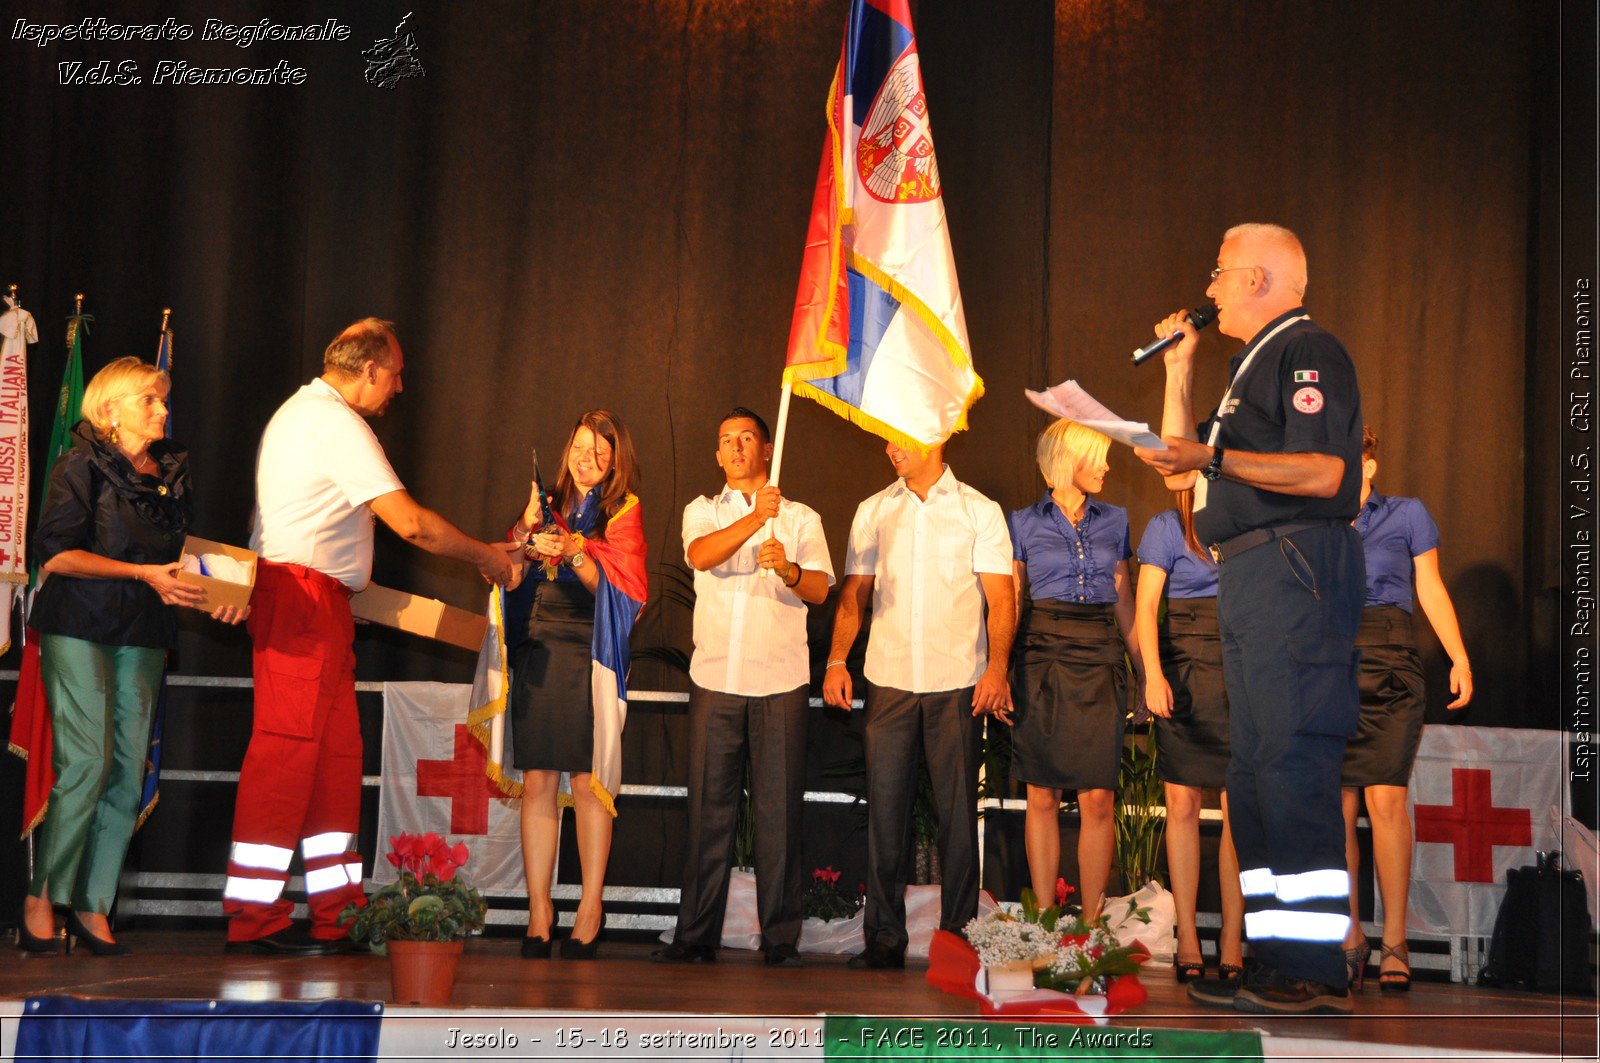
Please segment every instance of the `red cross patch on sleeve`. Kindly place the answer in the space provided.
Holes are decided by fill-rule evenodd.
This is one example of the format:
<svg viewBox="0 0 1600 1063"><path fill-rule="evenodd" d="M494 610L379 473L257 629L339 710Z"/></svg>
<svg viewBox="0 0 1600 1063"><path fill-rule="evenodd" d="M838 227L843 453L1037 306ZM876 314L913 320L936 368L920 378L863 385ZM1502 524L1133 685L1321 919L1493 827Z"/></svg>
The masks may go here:
<svg viewBox="0 0 1600 1063"><path fill-rule="evenodd" d="M1292 399L1292 403L1295 409L1304 414L1317 414L1323 407L1324 399L1320 389L1313 387L1305 387L1296 391Z"/></svg>

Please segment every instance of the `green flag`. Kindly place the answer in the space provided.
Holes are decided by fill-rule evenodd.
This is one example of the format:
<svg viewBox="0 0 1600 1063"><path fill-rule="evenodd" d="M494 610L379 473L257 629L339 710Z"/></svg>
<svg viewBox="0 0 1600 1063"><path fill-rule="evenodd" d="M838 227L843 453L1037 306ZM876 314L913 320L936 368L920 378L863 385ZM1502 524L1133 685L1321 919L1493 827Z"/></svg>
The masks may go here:
<svg viewBox="0 0 1600 1063"><path fill-rule="evenodd" d="M82 337L93 317L79 311L67 319L67 336L68 359L63 376L43 470L40 513L47 494L51 471L56 460L72 446L70 431L81 419L81 408L84 390L82 350ZM38 586L38 572L36 568L30 570L32 585Z"/></svg>

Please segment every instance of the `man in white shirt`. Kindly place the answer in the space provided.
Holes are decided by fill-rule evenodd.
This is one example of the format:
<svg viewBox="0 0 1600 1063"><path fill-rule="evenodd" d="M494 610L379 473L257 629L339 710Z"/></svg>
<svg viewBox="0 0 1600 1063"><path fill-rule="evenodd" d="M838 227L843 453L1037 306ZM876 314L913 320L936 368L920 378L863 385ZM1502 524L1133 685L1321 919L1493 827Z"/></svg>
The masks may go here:
<svg viewBox="0 0 1600 1063"><path fill-rule="evenodd" d="M1010 537L1000 506L955 478L943 461L942 445L923 455L891 443L886 451L900 479L859 506L853 521L824 687L826 703L850 710L853 684L845 664L870 595L873 617L865 661L866 703L865 751L868 787L868 886L864 921L865 951L850 960L851 968L903 967L907 941L904 895L909 873L911 810L918 780L919 744L933 782L942 872L942 928L958 933L976 913L979 878L976 807L980 749L979 715L993 715L1009 725L1011 698L1006 671L1016 622Z"/></svg>
<svg viewBox="0 0 1600 1063"><path fill-rule="evenodd" d="M824 601L835 579L819 516L807 506L785 499L767 479L773 450L766 422L753 412L738 406L719 423L717 459L727 483L716 498L698 497L686 507L682 524L687 560L695 572L694 654L691 663L690 729L691 733L686 867L674 942L651 957L662 963L713 962L720 941L743 770L749 749L759 918L766 963L771 966L802 966L797 944L803 915L800 840L810 673L806 636L807 605Z"/></svg>
<svg viewBox="0 0 1600 1063"><path fill-rule="evenodd" d="M472 563L486 579L503 584L512 579L515 544L493 545L473 539L408 495L365 419L381 416L402 386L403 354L391 323L368 317L344 329L324 352L324 373L281 405L263 434L257 465L257 507L252 519L251 548L260 555L248 624L253 642L255 708L251 741L241 768L223 907L230 916L227 951L306 954L332 951L347 938L336 917L347 903L364 904L361 858L354 848L360 813L362 749L354 686L353 622L348 598L371 578L374 515L423 550ZM292 906L282 895L297 843L301 853L312 924L309 933L291 923Z"/></svg>

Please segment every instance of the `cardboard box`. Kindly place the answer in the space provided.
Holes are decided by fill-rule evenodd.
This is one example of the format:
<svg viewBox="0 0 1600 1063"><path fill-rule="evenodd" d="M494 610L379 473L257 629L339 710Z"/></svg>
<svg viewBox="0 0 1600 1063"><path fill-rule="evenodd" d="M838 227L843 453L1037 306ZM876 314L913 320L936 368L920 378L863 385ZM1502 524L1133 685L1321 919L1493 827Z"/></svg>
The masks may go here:
<svg viewBox="0 0 1600 1063"><path fill-rule="evenodd" d="M487 618L439 601L370 583L367 588L351 597L351 609L355 617L429 638L476 652L480 649L487 629Z"/></svg>
<svg viewBox="0 0 1600 1063"><path fill-rule="evenodd" d="M222 554L240 563L248 575L248 582L238 583L188 572L179 572L180 581L200 587L206 595L200 604L194 607L208 613L213 612L222 605L247 606L251 599L256 572L257 555L249 550L188 535L183 546L183 554L193 555Z"/></svg>

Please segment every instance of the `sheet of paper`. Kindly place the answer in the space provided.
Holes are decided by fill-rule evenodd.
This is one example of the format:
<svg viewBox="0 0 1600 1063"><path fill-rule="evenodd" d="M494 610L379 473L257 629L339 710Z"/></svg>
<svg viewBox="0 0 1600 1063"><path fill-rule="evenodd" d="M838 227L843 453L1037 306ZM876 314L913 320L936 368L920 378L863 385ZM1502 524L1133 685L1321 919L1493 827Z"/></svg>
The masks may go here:
<svg viewBox="0 0 1600 1063"><path fill-rule="evenodd" d="M1152 450L1162 450L1166 448L1160 437L1151 431L1148 423L1128 421L1120 417L1095 399L1074 380L1068 380L1044 391L1024 390L1031 403L1054 416L1070 419L1102 433L1119 442Z"/></svg>

